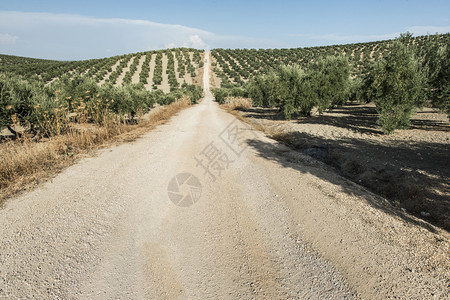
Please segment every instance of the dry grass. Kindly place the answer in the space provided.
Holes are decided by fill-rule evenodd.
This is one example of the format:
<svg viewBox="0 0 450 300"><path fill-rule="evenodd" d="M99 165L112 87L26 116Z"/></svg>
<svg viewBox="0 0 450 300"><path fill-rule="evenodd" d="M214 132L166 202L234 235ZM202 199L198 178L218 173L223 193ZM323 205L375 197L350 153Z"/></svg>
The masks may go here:
<svg viewBox="0 0 450 300"><path fill-rule="evenodd" d="M190 105L190 101L187 97L176 102L150 113L147 119L134 125L117 122L107 122L101 126L84 123L72 123L65 134L57 135L37 141L27 138L6 142L0 145L0 204L3 204L6 199L20 191L31 188L42 181L52 177L56 173L63 168L74 163L77 159L93 150L110 145L113 142L126 142L134 140L146 132L161 124L167 122L171 116Z"/></svg>
<svg viewBox="0 0 450 300"><path fill-rule="evenodd" d="M252 107L252 100L248 98L238 97L228 97L225 99L225 103L224 106L229 110L244 110L248 109Z"/></svg>

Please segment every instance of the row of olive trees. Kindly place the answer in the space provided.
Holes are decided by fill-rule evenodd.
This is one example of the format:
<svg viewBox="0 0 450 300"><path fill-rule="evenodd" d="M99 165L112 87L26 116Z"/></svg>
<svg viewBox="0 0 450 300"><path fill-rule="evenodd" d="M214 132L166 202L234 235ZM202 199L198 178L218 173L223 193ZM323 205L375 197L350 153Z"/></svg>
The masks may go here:
<svg viewBox="0 0 450 300"><path fill-rule="evenodd" d="M131 84L116 87L109 83L99 86L94 79L78 75L72 78L64 76L49 85L44 85L41 81L25 80L11 74L0 74L0 130L5 127L15 134L16 124L36 135L47 135L58 134L64 131L73 118L79 121L82 117L84 122L90 122L100 124L104 121L105 114L114 115L118 121L136 121L135 116L139 113L144 113L156 103L163 105L172 103L184 96L188 96L194 104L202 95L202 90L199 86L185 85L176 91L165 95L161 90L153 91L147 91L142 83L135 85Z"/></svg>
<svg viewBox="0 0 450 300"><path fill-rule="evenodd" d="M154 52L147 52L146 55L145 59L143 63L141 71L139 75L139 82L145 85L146 84L148 84L148 81L150 73L150 65L153 53Z"/></svg>
<svg viewBox="0 0 450 300"><path fill-rule="evenodd" d="M132 82L132 78L135 73L136 72L141 58L143 54L144 53L138 53L134 58L132 64L131 64L129 69L125 74L123 79L123 83L126 84L131 84Z"/></svg>
<svg viewBox="0 0 450 300"><path fill-rule="evenodd" d="M415 44L411 34L407 33L402 35L391 43L383 57L367 65L363 75L350 79L352 67L345 56L328 56L324 58L319 58L303 66L282 66L264 75L256 76L252 78L240 88L236 87L215 90L216 101L223 102L227 96L244 96L252 98L254 105L270 107L279 107L288 120L296 112L308 117L315 106L320 113L327 109L343 105L348 100L358 100L362 102L369 102L373 101L379 114L378 123L385 133L391 133L396 129L409 127L412 114L426 103L440 109L450 115L450 39L449 35L431 35L422 41L420 47Z"/></svg>
<svg viewBox="0 0 450 300"><path fill-rule="evenodd" d="M251 76L268 74L273 69L281 65L298 65L304 68L312 61L329 56L342 55L348 58L349 62L353 66L352 71L352 75L360 75L367 67L370 63L386 56L390 52L389 48L394 40L386 40L363 43L302 48L280 49L213 49L211 53L217 62L219 69L223 70L227 79L239 83L241 78L245 80ZM429 42L430 37L440 39L448 37L449 33L445 34L428 35L411 38L409 42L419 49L424 49Z"/></svg>
<svg viewBox="0 0 450 300"><path fill-rule="evenodd" d="M157 89L157 85L160 85L162 81L162 75L163 77L162 70L162 59L163 57L161 52L158 52L155 59L155 68L153 74L153 89Z"/></svg>
<svg viewBox="0 0 450 300"><path fill-rule="evenodd" d="M170 91L173 91L179 88L179 84L176 77L175 68L175 64L174 55L172 51L167 49L166 53L167 61L167 66L166 73L168 77L168 82L170 87Z"/></svg>
<svg viewBox="0 0 450 300"><path fill-rule="evenodd" d="M122 59L117 67L110 75L106 80L106 82L114 84L118 81L117 80L122 73L124 68L126 68L126 67L133 56L131 55L127 55Z"/></svg>
<svg viewBox="0 0 450 300"><path fill-rule="evenodd" d="M342 105L347 99L347 95L350 79L350 67L346 58L342 56L329 56L310 64L309 68L305 69L298 66L282 66L275 71L270 72L264 76L256 76L251 79L245 84L244 88L222 89L216 89L214 93L219 102L224 101L225 97L230 96L247 96L252 98L254 105L269 107L278 107L284 114L287 119L290 119L293 114L299 113L308 117L315 106L320 113L329 108Z"/></svg>
<svg viewBox="0 0 450 300"><path fill-rule="evenodd" d="M378 123L385 133L390 133L399 128L409 128L412 114L427 102L431 105L450 115L450 76L449 72L450 50L450 40L448 35L438 36L429 36L421 48L416 47L412 41L412 35L408 33L402 35L392 43L386 56L370 66L360 82L360 86L356 88L361 99L367 102L373 101L376 105L379 116Z"/></svg>

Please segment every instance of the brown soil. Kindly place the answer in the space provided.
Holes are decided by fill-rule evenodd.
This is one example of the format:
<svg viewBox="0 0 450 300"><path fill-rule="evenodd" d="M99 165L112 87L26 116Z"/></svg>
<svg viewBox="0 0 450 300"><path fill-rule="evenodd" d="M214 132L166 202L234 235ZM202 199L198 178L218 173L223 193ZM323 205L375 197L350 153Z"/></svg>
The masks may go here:
<svg viewBox="0 0 450 300"><path fill-rule="evenodd" d="M252 108L240 114L253 122L274 133L275 138L284 142L294 149L309 155L331 166L340 174L384 197L400 210L410 213L447 230L450 230L450 165L448 157L450 150L450 125L447 116L429 108L421 110L413 117L411 130L399 130L390 136L383 135L376 123L377 114L373 104L362 105L354 104L308 118L299 117L287 122L276 109Z"/></svg>
<svg viewBox="0 0 450 300"><path fill-rule="evenodd" d="M150 70L148 79L148 83L145 86L147 90L154 90L152 89L153 79L154 70L155 68L156 54L152 54L151 60L150 63Z"/></svg>
<svg viewBox="0 0 450 300"><path fill-rule="evenodd" d="M137 68L132 77L132 83L135 84L139 83L140 79L140 74L142 70L143 63L146 57L144 54L140 59L138 64Z"/></svg>
<svg viewBox="0 0 450 300"><path fill-rule="evenodd" d="M170 86L168 80L168 76L166 72L167 71L168 59L168 58L165 52L162 55L162 81L160 85L159 84L158 89L160 89L165 93L169 93L170 91Z"/></svg>

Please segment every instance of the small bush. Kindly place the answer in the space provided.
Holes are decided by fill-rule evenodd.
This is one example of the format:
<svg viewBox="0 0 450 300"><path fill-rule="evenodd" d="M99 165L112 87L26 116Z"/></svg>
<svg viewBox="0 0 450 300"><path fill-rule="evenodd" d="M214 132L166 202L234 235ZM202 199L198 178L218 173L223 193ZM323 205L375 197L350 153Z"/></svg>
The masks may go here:
<svg viewBox="0 0 450 300"><path fill-rule="evenodd" d="M225 103L225 99L229 96L229 90L225 88L217 88L212 91L215 99L219 104L223 104Z"/></svg>
<svg viewBox="0 0 450 300"><path fill-rule="evenodd" d="M217 88L212 91L216 101L220 104L225 104L226 98L229 97L245 97L249 96L247 90L241 87L233 87L231 88Z"/></svg>

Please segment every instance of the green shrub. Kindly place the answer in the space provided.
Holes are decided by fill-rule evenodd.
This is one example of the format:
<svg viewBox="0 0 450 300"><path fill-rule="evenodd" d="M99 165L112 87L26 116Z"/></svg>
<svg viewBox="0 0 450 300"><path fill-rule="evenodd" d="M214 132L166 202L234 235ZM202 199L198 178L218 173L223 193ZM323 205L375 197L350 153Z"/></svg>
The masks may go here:
<svg viewBox="0 0 450 300"><path fill-rule="evenodd" d="M298 99L296 104L298 108L300 113L304 116L310 116L313 108L317 105L318 101L318 96L319 98L318 91L319 87L318 86L316 77L318 76L317 72L309 71L302 78L301 84L301 88L299 91Z"/></svg>
<svg viewBox="0 0 450 300"><path fill-rule="evenodd" d="M10 74L0 74L0 129L6 127L13 132L12 125L19 123L23 124L28 121L33 109L32 101L30 101L36 93L36 87L32 84L28 82Z"/></svg>
<svg viewBox="0 0 450 300"><path fill-rule="evenodd" d="M343 56L328 56L324 59L319 59L317 63L313 64L312 70L317 72L314 77L314 79L318 85L318 92L317 105L319 112L323 112L326 109L338 106L342 106L348 99L349 86L350 80L350 67L347 59Z"/></svg>
<svg viewBox="0 0 450 300"><path fill-rule="evenodd" d="M284 115L286 119L291 119L291 115L297 112L299 107L302 100L303 88L304 88L303 81L305 76L305 72L301 68L297 66L282 66L278 72L278 82L279 88L277 89L279 94L280 99L279 104L280 110L283 111Z"/></svg>
<svg viewBox="0 0 450 300"><path fill-rule="evenodd" d="M14 125L21 125L24 130L45 135L57 133L58 134L65 130L67 123L65 116L68 110L67 101L59 96L60 92L54 92L51 88L44 86L42 82L36 81L26 81L16 76L1 74L0 77L0 128L6 127L15 134Z"/></svg>
<svg viewBox="0 0 450 300"><path fill-rule="evenodd" d="M196 85L183 83L182 87L180 90L183 94L189 96L190 99L192 104L199 102L197 101L203 97L203 91L201 87Z"/></svg>
<svg viewBox="0 0 450 300"><path fill-rule="evenodd" d="M215 88L217 89L213 89L213 92L212 90L215 100L220 104L224 104L225 102L226 97L230 96L229 95L229 89L225 88Z"/></svg>
<svg viewBox="0 0 450 300"><path fill-rule="evenodd" d="M358 98L361 103L368 103L372 101L373 101L374 97L373 93L375 92L372 87L374 80L374 73L375 63L371 63L366 66L366 69L364 74L360 76L361 80L361 84L359 88L360 89L355 91Z"/></svg>
<svg viewBox="0 0 450 300"><path fill-rule="evenodd" d="M259 106L268 107L278 106L280 101L279 92L279 79L278 75L273 71L264 76L257 76L250 79L245 88L246 88L248 95L246 95L252 99L255 106Z"/></svg>
<svg viewBox="0 0 450 300"><path fill-rule="evenodd" d="M422 66L427 78L426 83L426 87L427 95L432 102L433 106L448 114L450 117L450 35L447 34L442 36L436 35L427 36L424 45L420 54L423 58Z"/></svg>
<svg viewBox="0 0 450 300"><path fill-rule="evenodd" d="M66 75L53 82L50 86L53 92L58 94L58 98L62 101L67 102L68 106L70 112L73 112L76 107L80 105L81 102L85 102L89 101L94 98L100 92L100 88L94 79L84 76L78 74L71 78Z"/></svg>
<svg viewBox="0 0 450 300"><path fill-rule="evenodd" d="M216 101L220 104L225 104L225 101L227 97L248 97L248 92L246 88L234 86L230 88L217 88L212 91Z"/></svg>
<svg viewBox="0 0 450 300"><path fill-rule="evenodd" d="M149 95L153 92L150 92L145 89L143 84L131 84L115 87L110 84L108 85L102 85L102 98L110 103L109 108L122 119L127 115L129 120L133 119L138 113L145 113L154 103L154 99Z"/></svg>
<svg viewBox="0 0 450 300"><path fill-rule="evenodd" d="M373 71L372 94L379 114L380 114L378 122L385 133L389 134L398 128L408 128L410 124L410 118L415 108L419 107L423 104L424 98L423 88L425 79L419 68L419 64L414 55L413 51L405 44L398 40L392 45L390 54L384 59L378 62Z"/></svg>

